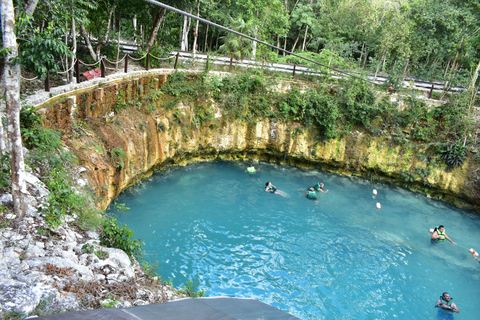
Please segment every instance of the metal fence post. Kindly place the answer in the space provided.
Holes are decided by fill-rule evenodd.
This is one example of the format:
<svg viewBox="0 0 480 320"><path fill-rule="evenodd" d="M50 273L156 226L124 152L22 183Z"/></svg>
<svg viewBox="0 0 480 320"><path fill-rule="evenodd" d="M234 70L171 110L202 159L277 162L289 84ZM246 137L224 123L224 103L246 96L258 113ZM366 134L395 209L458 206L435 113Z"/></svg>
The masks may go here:
<svg viewBox="0 0 480 320"><path fill-rule="evenodd" d="M125 61L124 70L125 73L128 73L128 56L129 58L128 52L125 57Z"/></svg>

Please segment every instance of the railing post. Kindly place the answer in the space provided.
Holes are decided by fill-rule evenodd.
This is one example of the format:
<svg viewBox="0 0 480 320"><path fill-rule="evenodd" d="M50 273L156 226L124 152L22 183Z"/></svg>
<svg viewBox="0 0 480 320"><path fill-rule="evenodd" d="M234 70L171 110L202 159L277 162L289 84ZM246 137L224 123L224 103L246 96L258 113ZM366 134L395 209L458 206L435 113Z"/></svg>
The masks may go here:
<svg viewBox="0 0 480 320"><path fill-rule="evenodd" d="M105 62L103 56L101 59L101 77L104 78L105 78Z"/></svg>
<svg viewBox="0 0 480 320"><path fill-rule="evenodd" d="M296 64L294 64L293 69L293 77L295 77L296 68Z"/></svg>
<svg viewBox="0 0 480 320"><path fill-rule="evenodd" d="M433 90L434 88L434 84L432 84L429 94L428 98L431 99Z"/></svg>
<svg viewBox="0 0 480 320"><path fill-rule="evenodd" d="M50 83L49 72L48 70L46 74L45 85L45 90L46 92L50 92Z"/></svg>
<svg viewBox="0 0 480 320"><path fill-rule="evenodd" d="M176 70L177 69L177 65L179 57L179 52L177 52L177 53L174 65L174 69Z"/></svg>
<svg viewBox="0 0 480 320"><path fill-rule="evenodd" d="M148 49L146 56L146 69L148 72L149 68L149 66L150 54Z"/></svg>
<svg viewBox="0 0 480 320"><path fill-rule="evenodd" d="M124 70L125 73L128 73L128 56L129 58L128 52L125 57L125 61Z"/></svg>
<svg viewBox="0 0 480 320"><path fill-rule="evenodd" d="M229 72L232 72L233 58L232 56L230 60Z"/></svg>
<svg viewBox="0 0 480 320"><path fill-rule="evenodd" d="M80 73L79 61L77 58L75 64L75 69L77 81L77 83L80 83L81 82Z"/></svg>
<svg viewBox="0 0 480 320"><path fill-rule="evenodd" d="M209 54L207 54L207 59L205 68L205 72L209 72Z"/></svg>

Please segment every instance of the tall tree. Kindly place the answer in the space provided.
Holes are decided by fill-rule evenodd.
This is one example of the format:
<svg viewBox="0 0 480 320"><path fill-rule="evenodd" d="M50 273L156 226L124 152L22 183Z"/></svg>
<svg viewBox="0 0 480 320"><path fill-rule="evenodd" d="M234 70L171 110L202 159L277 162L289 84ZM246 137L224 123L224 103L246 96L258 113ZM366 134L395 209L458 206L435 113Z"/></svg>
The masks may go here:
<svg viewBox="0 0 480 320"><path fill-rule="evenodd" d="M20 65L15 62L18 54L16 36L14 31L15 25L15 20L14 9L12 0L1 0L0 4L1 12L3 48L7 51L4 61L4 68L2 76L2 81L5 86L5 94L7 110L7 130L8 140L11 150L10 154L12 193L15 213L19 216L23 216L26 212L27 208L26 199L27 190L26 190L24 158L22 148L22 141L20 129L20 112L21 108L20 95Z"/></svg>
<svg viewBox="0 0 480 320"><path fill-rule="evenodd" d="M245 58L249 58L252 54L253 48L253 41L232 33L228 33L223 39L224 43L220 48L220 50L228 54L231 59L230 68L231 69L233 59L242 60ZM245 34L251 34L252 30L254 27L251 22L246 22L241 18L236 19L231 19L229 27L233 30Z"/></svg>

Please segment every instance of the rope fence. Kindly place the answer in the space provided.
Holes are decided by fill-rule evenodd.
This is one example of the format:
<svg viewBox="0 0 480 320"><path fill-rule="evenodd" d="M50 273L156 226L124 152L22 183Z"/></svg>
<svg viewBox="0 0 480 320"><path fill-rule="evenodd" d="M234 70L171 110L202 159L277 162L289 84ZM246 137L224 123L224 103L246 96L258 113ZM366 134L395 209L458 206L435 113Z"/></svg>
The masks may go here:
<svg viewBox="0 0 480 320"><path fill-rule="evenodd" d="M140 62L144 70L149 71L151 64L150 58L155 59L155 67L171 60L174 59L173 68L176 70L180 61L184 68L199 70L210 69L214 66L223 70L227 69L232 72L232 66L250 69L250 68L289 73L294 77L298 74L305 76L323 77L327 76L334 77L337 75L325 74L324 71L309 67L295 64L271 63L244 60L238 61L230 57L214 56L177 51L172 53L169 57L158 57L148 52L141 57L135 57L126 52L122 58L117 61L111 61L105 56L101 56L96 62L88 63L76 58L75 62L68 70L56 72L56 74L66 74L74 70L73 74L76 79L76 83L87 81L100 77L105 78L107 71L111 74L121 72L119 65L123 63L123 73L129 73L129 60ZM45 91L50 92L50 71L44 75L38 75L33 78L26 78L21 76L22 81L33 81L45 77ZM427 92L428 98L432 97L434 91L439 91L440 84L433 84L429 83L427 87L423 86ZM85 69L94 68L82 72L80 71L80 67ZM382 83L377 81L377 85Z"/></svg>

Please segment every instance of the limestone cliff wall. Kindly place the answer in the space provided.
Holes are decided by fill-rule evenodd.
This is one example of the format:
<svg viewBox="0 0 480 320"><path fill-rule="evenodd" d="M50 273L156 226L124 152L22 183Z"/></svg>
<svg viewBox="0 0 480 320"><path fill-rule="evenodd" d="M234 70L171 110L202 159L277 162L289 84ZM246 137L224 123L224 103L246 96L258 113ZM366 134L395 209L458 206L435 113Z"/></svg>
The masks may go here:
<svg viewBox="0 0 480 320"><path fill-rule="evenodd" d="M229 119L211 102L216 118L199 124L190 104L179 103L169 110L162 99L154 100L147 98L148 93L161 87L168 77L168 73L163 73L107 83L88 89L80 90L59 96L48 103L37 106L38 112L44 115L45 125L63 130L65 143L80 158L80 164L87 168L91 187L97 194L100 206L104 208L124 189L162 167L175 164L183 165L190 161L256 159L312 169L322 169L344 174L356 175L403 185L458 204L480 207L480 193L479 166L470 156L462 167L451 170L442 165L429 163L422 156L425 147L413 145L396 145L382 137L376 137L356 131L337 139L318 141L314 129L305 129L298 123L286 123L264 119L248 122ZM418 172L422 174L409 176L411 180L405 179L405 172Z"/></svg>

